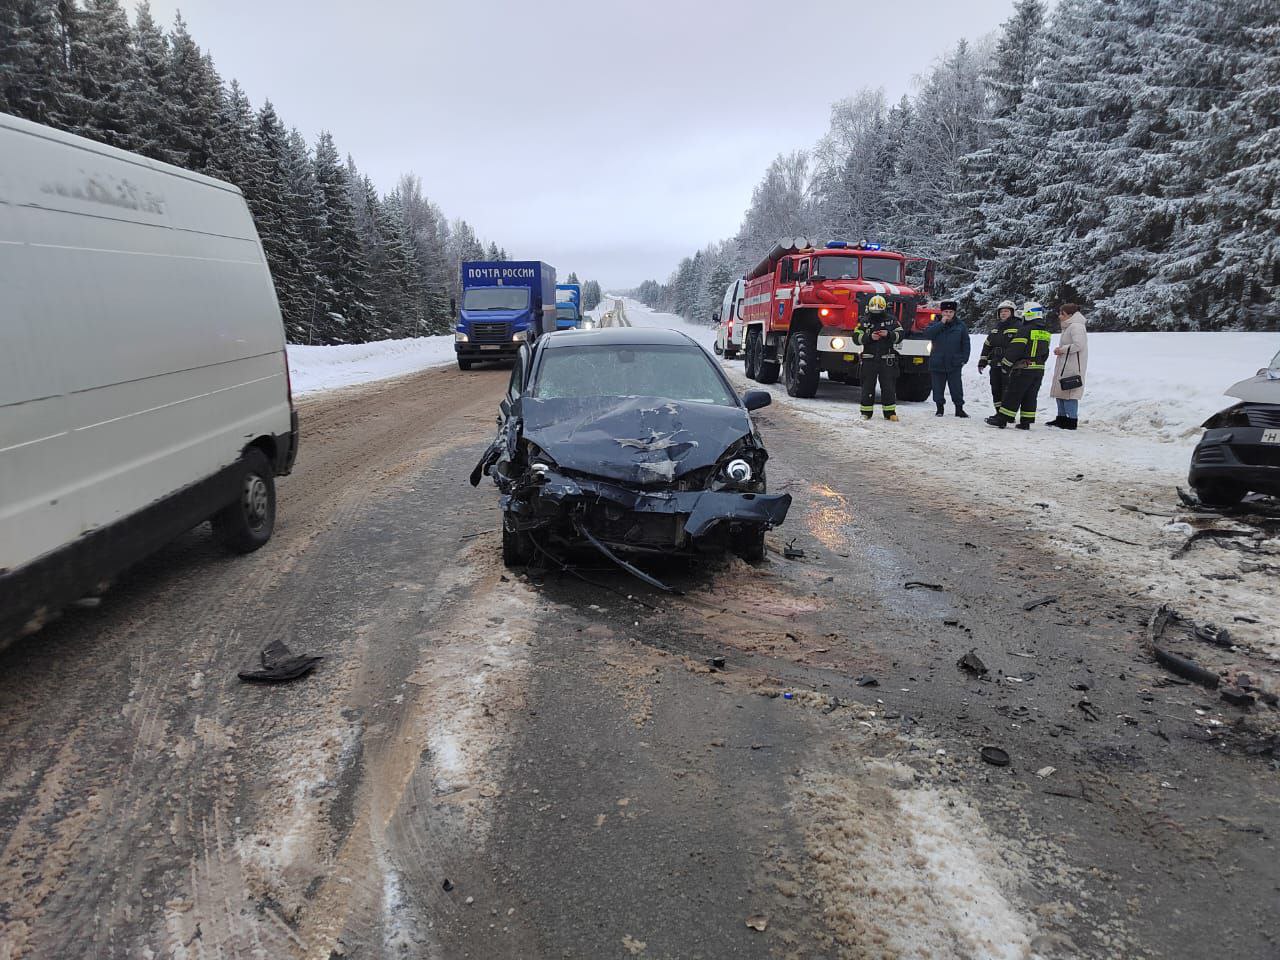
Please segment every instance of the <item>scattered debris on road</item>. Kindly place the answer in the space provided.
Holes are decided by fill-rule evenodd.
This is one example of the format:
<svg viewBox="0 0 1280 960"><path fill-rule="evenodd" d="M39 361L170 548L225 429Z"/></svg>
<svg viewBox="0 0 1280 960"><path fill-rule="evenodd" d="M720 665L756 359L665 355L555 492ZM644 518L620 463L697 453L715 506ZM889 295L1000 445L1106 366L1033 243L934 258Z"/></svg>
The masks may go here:
<svg viewBox="0 0 1280 960"><path fill-rule="evenodd" d="M880 685L878 679L873 676L867 675L861 675L855 681L856 685L860 687L875 687Z"/></svg>
<svg viewBox="0 0 1280 960"><path fill-rule="evenodd" d="M317 656L294 655L284 643L278 639L272 641L260 654L261 670L239 671L238 676L241 681L253 683L281 683L293 681L309 673L324 657Z"/></svg>
<svg viewBox="0 0 1280 960"><path fill-rule="evenodd" d="M805 558L805 552L802 548L794 547L795 540L793 539L785 545L783 552L783 558L791 560L801 559Z"/></svg>
<svg viewBox="0 0 1280 960"><path fill-rule="evenodd" d="M747 917L745 924L747 927L758 932L764 932L768 925L768 918L763 915L755 915Z"/></svg>
<svg viewBox="0 0 1280 960"><path fill-rule="evenodd" d="M1029 612L1046 605L1057 603L1061 597L1057 596L1049 596L1033 601L1029 602L1022 607L1024 611Z"/></svg>
<svg viewBox="0 0 1280 960"><path fill-rule="evenodd" d="M986 665L976 654L972 649L957 660L957 667L964 671L977 676L985 676L989 671Z"/></svg>
<svg viewBox="0 0 1280 960"><path fill-rule="evenodd" d="M904 584L904 589L908 590L917 589L926 589L934 591L941 591L945 588L940 584L936 584L919 581L909 581Z"/></svg>
<svg viewBox="0 0 1280 960"><path fill-rule="evenodd" d="M983 760L989 764L999 767L1005 767L1009 765L1011 761L1008 753L1004 750L998 747L992 746L985 746L980 749L980 755Z"/></svg>

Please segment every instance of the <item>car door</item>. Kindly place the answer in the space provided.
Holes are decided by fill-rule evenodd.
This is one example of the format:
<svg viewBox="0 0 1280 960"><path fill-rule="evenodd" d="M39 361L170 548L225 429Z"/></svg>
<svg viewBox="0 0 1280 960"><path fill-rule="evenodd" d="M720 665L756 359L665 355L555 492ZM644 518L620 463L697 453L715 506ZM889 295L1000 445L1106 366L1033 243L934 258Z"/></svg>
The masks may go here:
<svg viewBox="0 0 1280 960"><path fill-rule="evenodd" d="M519 434L519 402L527 388L531 369L534 348L526 343L517 352L506 391L499 404L499 413L497 419L498 429L497 434L476 465L469 478L472 485L477 486L480 480L492 466L510 458L517 453Z"/></svg>

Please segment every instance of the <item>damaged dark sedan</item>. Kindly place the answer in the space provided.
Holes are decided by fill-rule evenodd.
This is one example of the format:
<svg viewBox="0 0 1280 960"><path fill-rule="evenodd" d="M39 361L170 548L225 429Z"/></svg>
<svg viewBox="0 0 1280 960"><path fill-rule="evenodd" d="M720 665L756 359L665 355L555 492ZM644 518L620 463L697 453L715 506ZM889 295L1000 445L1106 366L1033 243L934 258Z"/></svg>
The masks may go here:
<svg viewBox="0 0 1280 960"><path fill-rule="evenodd" d="M501 490L503 559L508 566L526 565L541 553L557 558L568 548L590 547L638 574L623 556L713 553L731 550L748 560L763 559L765 531L784 522L792 497L766 494L766 451L748 413L771 402L767 391L749 391L740 399L714 359L691 338L672 330L634 327L552 333L520 349L501 408L498 435L470 476L473 486L487 473Z"/></svg>

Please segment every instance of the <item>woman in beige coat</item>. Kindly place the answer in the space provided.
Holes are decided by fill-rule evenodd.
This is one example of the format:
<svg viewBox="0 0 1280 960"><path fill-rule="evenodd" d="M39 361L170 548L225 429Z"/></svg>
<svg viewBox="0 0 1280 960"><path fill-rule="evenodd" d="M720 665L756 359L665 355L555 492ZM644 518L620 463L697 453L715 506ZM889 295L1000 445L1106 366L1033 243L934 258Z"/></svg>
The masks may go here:
<svg viewBox="0 0 1280 960"><path fill-rule="evenodd" d="M1088 353L1086 319L1076 303L1067 303L1061 307L1059 317L1061 332L1058 345L1054 351L1057 357L1050 395L1057 401L1057 418L1046 425L1075 431L1078 426L1079 401L1084 392L1084 381L1087 373ZM1063 378L1079 377L1079 386L1062 387Z"/></svg>

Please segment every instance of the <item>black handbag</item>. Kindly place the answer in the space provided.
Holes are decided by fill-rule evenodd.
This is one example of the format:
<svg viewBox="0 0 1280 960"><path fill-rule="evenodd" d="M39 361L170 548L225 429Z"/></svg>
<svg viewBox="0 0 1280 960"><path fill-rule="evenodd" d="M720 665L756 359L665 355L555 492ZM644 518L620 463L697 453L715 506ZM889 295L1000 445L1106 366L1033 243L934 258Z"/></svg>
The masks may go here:
<svg viewBox="0 0 1280 960"><path fill-rule="evenodd" d="M1083 387L1082 375L1078 374L1066 376L1059 378L1059 385L1061 389L1065 391L1078 389ZM1076 355L1078 371L1080 368L1079 355L1077 351Z"/></svg>

